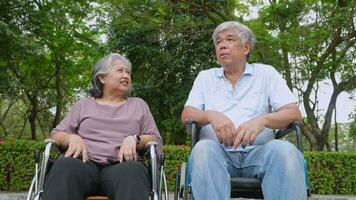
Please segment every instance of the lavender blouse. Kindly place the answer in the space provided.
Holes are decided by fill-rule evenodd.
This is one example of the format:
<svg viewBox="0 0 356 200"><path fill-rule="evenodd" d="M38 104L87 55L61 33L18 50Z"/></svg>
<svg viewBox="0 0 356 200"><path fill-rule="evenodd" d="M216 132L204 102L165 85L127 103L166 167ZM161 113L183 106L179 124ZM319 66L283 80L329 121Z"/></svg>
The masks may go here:
<svg viewBox="0 0 356 200"><path fill-rule="evenodd" d="M133 134L140 135L154 135L157 143L157 154L162 154L162 139L156 125L153 117L146 102L140 98L128 97L126 102L118 106L101 105L97 103L93 97L81 99L71 107L70 111L67 115L56 128L54 128L50 134L60 131L72 134L77 134L81 136L87 146L88 154L89 159L97 163L107 164L109 159L115 159L118 153L119 148L125 137Z"/></svg>

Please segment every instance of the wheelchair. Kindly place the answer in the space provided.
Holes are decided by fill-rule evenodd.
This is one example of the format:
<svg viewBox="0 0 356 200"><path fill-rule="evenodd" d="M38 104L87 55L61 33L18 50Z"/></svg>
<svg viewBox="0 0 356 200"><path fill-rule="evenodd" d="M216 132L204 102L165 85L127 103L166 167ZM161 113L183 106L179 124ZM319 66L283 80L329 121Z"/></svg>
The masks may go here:
<svg viewBox="0 0 356 200"><path fill-rule="evenodd" d="M231 177L231 198L254 198L263 199L263 196L261 184L261 180L257 178L237 177ZM175 187L174 192L174 200L190 200L194 199L191 186L191 178L189 170L188 172L190 162L189 157L188 162L182 162L180 171L176 173ZM302 142L302 135L300 126L300 122L292 122L286 129L275 132L275 139L281 139L285 136L289 134L294 132L296 135L296 145L299 151L303 153ZM186 130L188 134L191 138L191 144L190 146L192 151L194 146L199 140L200 128L197 123L191 120L186 120ZM310 198L309 181L307 170L307 163L304 159L307 195Z"/></svg>
<svg viewBox="0 0 356 200"><path fill-rule="evenodd" d="M55 140L50 139L46 139L45 142L46 146L44 151L42 154L42 159L40 164L40 155L39 151L35 152L35 174L32 179L26 199L27 200L42 200L41 196L43 192L44 188L45 177L49 171L51 167L55 161L55 159L62 155L60 149ZM157 158L155 149L158 143L155 142L151 142L146 145L146 150L144 153L145 157L149 164L149 171L151 179L151 188L149 193L150 195L149 200L161 200L163 196L162 192L164 189L164 199L169 200L166 178L163 167L164 167L164 157L162 154L161 158ZM92 196L87 198L87 200L108 200L108 198L104 196Z"/></svg>

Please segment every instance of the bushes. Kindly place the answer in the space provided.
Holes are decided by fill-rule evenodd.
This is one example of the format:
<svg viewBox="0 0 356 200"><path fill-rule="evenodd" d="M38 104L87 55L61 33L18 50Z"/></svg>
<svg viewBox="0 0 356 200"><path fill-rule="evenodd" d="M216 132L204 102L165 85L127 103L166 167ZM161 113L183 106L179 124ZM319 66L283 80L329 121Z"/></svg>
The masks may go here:
<svg viewBox="0 0 356 200"><path fill-rule="evenodd" d="M28 190L29 185L33 175L34 175L35 166L34 159L34 153L36 149L44 149L44 145L43 142L38 142L19 140L21 141L7 141L0 145L0 191L24 191Z"/></svg>
<svg viewBox="0 0 356 200"><path fill-rule="evenodd" d="M305 155L309 166L308 170L310 181L311 192L319 194L356 194L356 152L346 153L324 152L306 152ZM34 173L34 161L33 156L36 149L44 149L44 142L18 141L14 142L6 142L0 145L0 191L26 191L28 188L32 177ZM186 161L189 154L189 147L184 146L164 145L165 159L165 173L166 173L170 191L174 189L175 174L179 169L181 162Z"/></svg>
<svg viewBox="0 0 356 200"><path fill-rule="evenodd" d="M306 152L305 156L308 162L308 172L310 181L311 191L312 193L323 194L356 194L356 152L343 153L329 152Z"/></svg>
<svg viewBox="0 0 356 200"><path fill-rule="evenodd" d="M176 172L180 170L180 166L182 162L186 162L188 158L189 154L189 149L190 147L182 145L180 146L170 145L166 145L164 146L165 160L165 173L167 177L168 190L173 191L174 189Z"/></svg>

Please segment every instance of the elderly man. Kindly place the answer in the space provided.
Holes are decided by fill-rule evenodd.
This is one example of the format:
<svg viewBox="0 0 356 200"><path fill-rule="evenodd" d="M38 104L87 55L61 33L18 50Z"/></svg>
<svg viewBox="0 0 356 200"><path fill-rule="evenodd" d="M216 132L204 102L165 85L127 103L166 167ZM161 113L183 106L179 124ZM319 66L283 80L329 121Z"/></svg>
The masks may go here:
<svg viewBox="0 0 356 200"><path fill-rule="evenodd" d="M256 41L254 34L246 25L233 21L221 23L214 31L213 38L217 60L221 67L208 69L200 72L195 81L184 108L182 115L182 122L189 118L202 125L200 140L193 149L191 155L192 160L190 170L192 177L192 185L193 195L196 200L216 199L217 200L230 199L230 177L240 176L245 177L257 177L262 180L262 188L265 199L270 200L282 199L287 200L299 200L306 199L306 191L303 155L293 145L286 141L274 140L273 129L285 128L292 121L301 120L301 114L297 106L297 101L281 76L272 66L260 64L251 64L247 62L250 53Z"/></svg>

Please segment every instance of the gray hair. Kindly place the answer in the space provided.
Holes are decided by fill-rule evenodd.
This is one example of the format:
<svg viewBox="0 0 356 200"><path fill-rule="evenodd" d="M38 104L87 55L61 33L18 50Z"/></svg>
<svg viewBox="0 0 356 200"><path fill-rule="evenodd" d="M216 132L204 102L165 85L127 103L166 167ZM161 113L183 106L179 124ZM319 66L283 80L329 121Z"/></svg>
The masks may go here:
<svg viewBox="0 0 356 200"><path fill-rule="evenodd" d="M240 40L241 44L243 44L243 45L248 42L251 44L251 50L253 49L255 42L256 44L256 39L255 35L247 26L235 21L226 21L228 22L224 22L218 25L214 31L212 37L214 44L216 47L217 38L219 33L221 32L229 29L234 31L235 36L237 36Z"/></svg>
<svg viewBox="0 0 356 200"><path fill-rule="evenodd" d="M115 61L120 61L124 63L129 69L131 72L132 68L132 65L128 58L125 57L117 53L110 53L110 54L106 56L101 59L93 66L91 84L90 95L94 97L94 98L98 98L102 97L103 93L103 85L99 79L99 75L104 75L108 73L110 69L113 65Z"/></svg>

